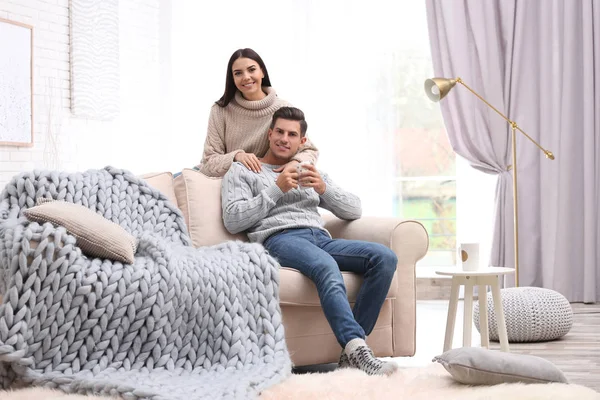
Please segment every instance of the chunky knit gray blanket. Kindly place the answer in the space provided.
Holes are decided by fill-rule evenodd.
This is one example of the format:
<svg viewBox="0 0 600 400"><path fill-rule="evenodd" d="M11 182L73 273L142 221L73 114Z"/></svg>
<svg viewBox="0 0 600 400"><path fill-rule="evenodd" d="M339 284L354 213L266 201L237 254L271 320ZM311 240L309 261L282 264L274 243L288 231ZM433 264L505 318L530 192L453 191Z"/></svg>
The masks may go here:
<svg viewBox="0 0 600 400"><path fill-rule="evenodd" d="M253 398L263 389L283 379L290 373L291 364L285 344L278 295L278 265L260 245L236 242L198 249L193 248L181 213L166 197L126 171L109 167L82 173L30 172L14 177L0 195L0 292L3 297L0 309L0 383L3 388L31 385L59 388L67 392L115 395L128 399L148 398L153 399ZM30 222L21 216L24 209L34 206L38 197L54 198L84 205L120 225L140 240L134 265L85 257L76 245L75 240L64 228Z"/></svg>

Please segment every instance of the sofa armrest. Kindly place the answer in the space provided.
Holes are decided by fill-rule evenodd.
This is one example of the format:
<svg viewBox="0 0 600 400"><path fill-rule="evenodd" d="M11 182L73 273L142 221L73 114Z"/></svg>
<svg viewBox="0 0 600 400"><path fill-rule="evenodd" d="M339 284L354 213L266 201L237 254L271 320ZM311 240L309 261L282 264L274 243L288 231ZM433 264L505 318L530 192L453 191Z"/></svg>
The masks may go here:
<svg viewBox="0 0 600 400"><path fill-rule="evenodd" d="M365 217L352 221L348 221L342 220L331 215L323 216L325 223L325 227L331 234L333 238L353 240L361 240L380 243L388 247L394 251L398 257L400 264L411 263L415 263L424 257L428 249L429 243L429 238L427 232L421 223L411 220L403 220L398 218L388 217Z"/></svg>

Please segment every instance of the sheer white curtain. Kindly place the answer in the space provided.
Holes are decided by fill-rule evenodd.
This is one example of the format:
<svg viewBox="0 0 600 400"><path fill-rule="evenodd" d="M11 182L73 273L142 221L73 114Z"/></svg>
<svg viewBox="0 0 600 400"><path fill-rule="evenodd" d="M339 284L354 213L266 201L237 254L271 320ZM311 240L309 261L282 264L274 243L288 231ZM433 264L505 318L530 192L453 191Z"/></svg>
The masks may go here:
<svg viewBox="0 0 600 400"><path fill-rule="evenodd" d="M172 26L172 139L165 149L173 172L196 164L200 161L209 110L212 104L223 92L227 61L233 50L248 46L257 51L266 63L274 87L280 96L305 111L309 127L308 134L321 150L319 165L337 182L362 197L365 215L392 215L396 184L394 180L395 136L408 110L407 92L422 94L422 81L431 71L411 71L412 81L408 80L409 71L399 70L399 62L420 52L427 55L429 48L424 3L409 1L366 1L348 0L310 1L289 0L244 2L240 0L200 2L188 0L173 1Z"/></svg>

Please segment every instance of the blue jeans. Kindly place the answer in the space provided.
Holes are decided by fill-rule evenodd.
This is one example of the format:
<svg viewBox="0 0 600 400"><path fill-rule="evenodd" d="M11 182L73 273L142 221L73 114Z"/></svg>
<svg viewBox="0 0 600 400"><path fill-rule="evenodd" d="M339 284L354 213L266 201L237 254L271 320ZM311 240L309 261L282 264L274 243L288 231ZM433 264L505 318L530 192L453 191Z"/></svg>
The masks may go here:
<svg viewBox="0 0 600 400"><path fill-rule="evenodd" d="M324 313L340 345L344 348L349 341L356 338L364 338L372 332L387 294L397 265L397 257L393 251L381 244L363 241L331 239L324 230L313 228L286 229L269 237L263 244L270 254L278 260L281 265L296 269L315 283ZM354 309L350 307L341 271L348 271L364 275L364 280L358 293Z"/></svg>

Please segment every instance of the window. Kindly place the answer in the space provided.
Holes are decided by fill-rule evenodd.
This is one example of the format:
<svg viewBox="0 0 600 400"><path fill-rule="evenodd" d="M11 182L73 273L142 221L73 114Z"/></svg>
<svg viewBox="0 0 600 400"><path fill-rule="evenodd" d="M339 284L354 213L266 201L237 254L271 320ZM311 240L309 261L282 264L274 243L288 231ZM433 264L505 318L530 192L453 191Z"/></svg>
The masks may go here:
<svg viewBox="0 0 600 400"><path fill-rule="evenodd" d="M430 238L430 246L428 254L418 265L423 266L447 266L456 264L456 158L446 135L438 105L421 96L423 81L421 73L417 76L405 74L410 80L408 84L400 89L398 95L399 101L409 104L405 112L406 116L399 125L395 146L396 152L394 210L396 216L421 222L428 231ZM407 60L406 70L416 69L426 70L431 59L423 56ZM419 88L421 93L412 93Z"/></svg>
<svg viewBox="0 0 600 400"><path fill-rule="evenodd" d="M426 98L423 87L425 79L433 76L433 68L428 40L426 15L424 2L416 2L410 10L410 16L414 37L419 38L409 43L405 43L399 51L399 56L396 62L398 79L394 98L402 112L395 135L394 202L394 214L401 218L417 220L425 226L430 236L429 252L424 259L420 261L419 266L447 266L456 264L456 158L446 134L439 105Z"/></svg>

